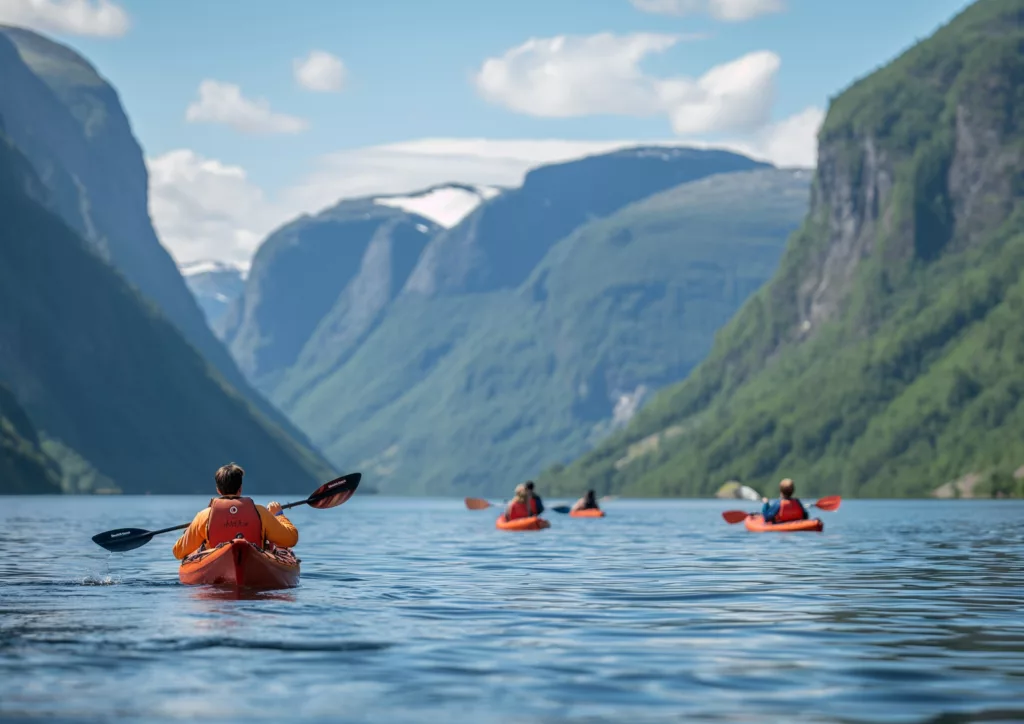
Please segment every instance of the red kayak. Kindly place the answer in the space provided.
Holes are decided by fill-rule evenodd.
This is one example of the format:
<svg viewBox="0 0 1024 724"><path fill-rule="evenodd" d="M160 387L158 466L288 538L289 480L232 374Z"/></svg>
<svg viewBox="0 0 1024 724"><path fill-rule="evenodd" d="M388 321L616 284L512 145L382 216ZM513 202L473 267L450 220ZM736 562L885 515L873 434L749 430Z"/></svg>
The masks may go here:
<svg viewBox="0 0 1024 724"><path fill-rule="evenodd" d="M550 527L550 523L546 520L536 516L516 519L508 521L503 513L496 521L496 526L499 530L512 531L532 531L545 529Z"/></svg>
<svg viewBox="0 0 1024 724"><path fill-rule="evenodd" d="M570 517L589 518L596 518L605 517L605 512L599 509L581 509L579 510L574 510L569 513Z"/></svg>
<svg viewBox="0 0 1024 724"><path fill-rule="evenodd" d="M234 540L209 550L203 550L185 558L182 562L179 571L180 583L192 585L202 584L232 586L238 588L278 589L297 586L299 579L299 562L290 549L279 548L272 551L264 550L244 540Z"/></svg>
<svg viewBox="0 0 1024 724"><path fill-rule="evenodd" d="M812 519L800 520L783 523L766 523L761 515L753 515L747 517L744 522L747 530L754 532L821 532L823 529L823 522L819 519Z"/></svg>

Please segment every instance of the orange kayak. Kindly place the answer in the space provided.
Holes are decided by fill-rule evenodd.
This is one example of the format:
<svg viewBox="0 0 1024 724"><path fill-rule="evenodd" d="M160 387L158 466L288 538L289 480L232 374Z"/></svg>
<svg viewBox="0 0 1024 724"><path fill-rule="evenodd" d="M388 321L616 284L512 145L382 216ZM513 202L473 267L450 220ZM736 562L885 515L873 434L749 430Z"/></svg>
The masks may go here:
<svg viewBox="0 0 1024 724"><path fill-rule="evenodd" d="M546 520L536 516L524 518L520 518L510 521L506 520L504 515L500 515L496 522L496 526L499 530L514 531L528 531L541 530L550 527L550 523Z"/></svg>
<svg viewBox="0 0 1024 724"><path fill-rule="evenodd" d="M754 532L819 532L823 530L823 522L819 519L811 519L794 521L776 524L772 523L766 523L761 515L754 515L746 518L744 522L747 530Z"/></svg>
<svg viewBox="0 0 1024 724"><path fill-rule="evenodd" d="M209 550L203 550L184 559L179 570L179 578L182 584L206 584L232 586L238 588L276 589L298 586L300 562L289 549L276 549L271 553L243 540L234 540Z"/></svg>
<svg viewBox="0 0 1024 724"><path fill-rule="evenodd" d="M605 512L599 509L584 509L569 512L570 517L589 518L596 518L605 517Z"/></svg>

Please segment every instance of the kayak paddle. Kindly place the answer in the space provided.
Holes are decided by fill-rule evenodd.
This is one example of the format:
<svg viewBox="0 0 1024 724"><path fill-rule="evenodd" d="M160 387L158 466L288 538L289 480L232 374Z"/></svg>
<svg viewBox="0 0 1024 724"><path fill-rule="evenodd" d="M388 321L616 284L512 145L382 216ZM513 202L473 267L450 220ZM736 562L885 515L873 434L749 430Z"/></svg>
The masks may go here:
<svg viewBox="0 0 1024 724"><path fill-rule="evenodd" d="M501 505L492 503L483 499L466 497L464 501L468 510L482 510L491 507L501 507Z"/></svg>
<svg viewBox="0 0 1024 724"><path fill-rule="evenodd" d="M353 473L338 478L322 485L307 498L303 500L282 505L283 510L306 504L318 509L332 508L342 504L352 497L361 479L361 473ZM110 552L126 552L145 545L156 535L188 528L189 523L154 531L148 531L144 529L128 528L112 530L91 537L94 542Z"/></svg>
<svg viewBox="0 0 1024 724"><path fill-rule="evenodd" d="M828 496L806 506L807 507L815 507L825 511L835 511L840 507L841 501L841 496ZM722 512L722 517L727 523L732 524L741 522L753 514L737 510L730 510Z"/></svg>

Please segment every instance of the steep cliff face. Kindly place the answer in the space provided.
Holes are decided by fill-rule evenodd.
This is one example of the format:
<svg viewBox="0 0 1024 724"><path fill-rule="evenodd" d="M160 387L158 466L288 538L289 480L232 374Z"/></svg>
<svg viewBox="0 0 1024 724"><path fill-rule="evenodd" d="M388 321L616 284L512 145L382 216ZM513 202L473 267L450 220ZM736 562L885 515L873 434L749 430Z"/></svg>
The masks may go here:
<svg viewBox="0 0 1024 724"><path fill-rule="evenodd" d="M346 201L315 216L305 216L277 230L264 242L255 256L243 293L224 315L222 335L242 369L262 389L271 393L306 348L305 359L314 365L325 344L342 356L403 284L427 242L439 227L429 219L365 199Z"/></svg>
<svg viewBox="0 0 1024 724"><path fill-rule="evenodd" d="M226 348L215 338L171 258L158 241L148 213L148 181L142 153L115 91L86 60L70 49L24 29L0 25L0 114L4 119L5 133L32 164L44 186L52 209L163 312L180 331L225 378L264 413L299 439L303 437L274 407L252 389L237 368Z"/></svg>
<svg viewBox="0 0 1024 724"><path fill-rule="evenodd" d="M1024 295L1024 241L1021 205L1024 192L1024 96L1024 1L979 0L933 36L835 98L819 136L819 160L808 218L790 242L776 277L724 329L708 359L685 382L654 399L629 428L569 468L549 474L550 485L576 489L581 480L600 487L654 494L706 494L729 478L763 485L780 476L804 477L811 489L882 495L919 494L966 471L1019 465L1024 449L1012 430L1024 420L1024 343L1011 321Z"/></svg>
<svg viewBox="0 0 1024 724"><path fill-rule="evenodd" d="M37 475L37 485L45 486L50 476L37 470L50 464L38 456L39 448L59 460L61 483L111 488L107 481L125 492L189 493L209 490L211 471L233 459L248 468L247 483L262 491L304 490L330 473L320 458L287 436L233 390L166 318L46 205L37 196L43 186L22 154L0 133L0 379L27 414L8 413L14 405L4 403L4 447L14 446L29 454L14 463L18 480ZM40 435L36 437L25 421L30 418ZM36 472L27 468L34 455Z"/></svg>

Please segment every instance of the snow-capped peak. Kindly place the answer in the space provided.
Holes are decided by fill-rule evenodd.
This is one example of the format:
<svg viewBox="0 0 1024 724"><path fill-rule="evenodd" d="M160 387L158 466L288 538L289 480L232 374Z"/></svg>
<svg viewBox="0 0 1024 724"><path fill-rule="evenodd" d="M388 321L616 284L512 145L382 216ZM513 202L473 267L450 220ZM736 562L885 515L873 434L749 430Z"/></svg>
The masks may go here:
<svg viewBox="0 0 1024 724"><path fill-rule="evenodd" d="M183 277L188 277L210 273L234 273L244 276L246 270L242 265L230 262L211 260L197 260L190 262L186 262L179 265L179 270Z"/></svg>
<svg viewBox="0 0 1024 724"><path fill-rule="evenodd" d="M476 187L456 185L434 187L414 195L377 197L373 203L397 208L427 218L445 228L450 228L456 225L482 203L500 193L500 189L492 187Z"/></svg>

